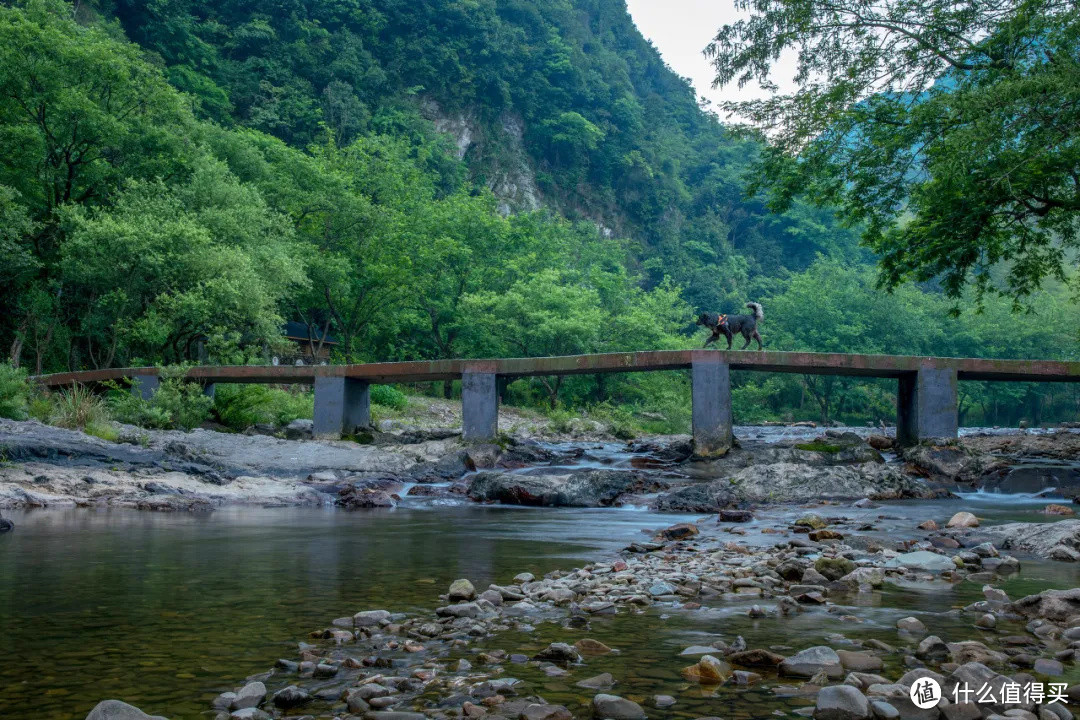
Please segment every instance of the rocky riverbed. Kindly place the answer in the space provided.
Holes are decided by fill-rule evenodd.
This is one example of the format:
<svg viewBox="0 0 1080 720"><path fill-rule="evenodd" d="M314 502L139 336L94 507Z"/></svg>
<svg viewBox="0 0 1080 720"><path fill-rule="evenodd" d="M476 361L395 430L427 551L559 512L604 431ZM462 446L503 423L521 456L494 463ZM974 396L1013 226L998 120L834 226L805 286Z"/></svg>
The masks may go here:
<svg viewBox="0 0 1080 720"><path fill-rule="evenodd" d="M275 668L218 697L212 704L216 720L295 716L408 720L465 718L516 719L700 717L703 703L716 708L716 716L741 718L784 717L854 720L877 718L1072 718L1069 703L1080 703L1080 686L1069 682L1080 647L1080 588L1011 598L999 585L1022 571L1021 561L978 537L978 519L963 511L887 541L861 533L871 528L852 528L826 504L785 524L768 515L761 531L776 538L770 546L743 545L743 524L756 518L735 513L673 525L592 563L538 577L526 572L480 589L464 577L449 585L432 613L399 613L392 606L356 609L313 630L292 655L279 659ZM623 680L604 660L633 648L593 637L594 629L615 619L726 612L729 620L678 653L683 667L664 692L645 696L622 690ZM754 644L726 628L736 626L732 613L782 629L804 617L832 617L857 628L886 587L932 588L958 584L980 586L982 598L947 613L898 617L889 640L861 637L857 631L832 633L814 645ZM910 687L930 677L945 697L928 709L917 708ZM1031 687L1034 682L1047 689L1043 701L1005 695L1006 687ZM991 694L957 702L957 687ZM90 714L94 718L144 718L132 708L123 715Z"/></svg>
<svg viewBox="0 0 1080 720"><path fill-rule="evenodd" d="M1046 458L1047 435L1017 435L1008 442L980 437L897 452L887 437L843 430L773 434L744 427L740 446L721 459L694 459L687 437L565 443L511 438L497 445L464 445L453 432L409 429L374 434L367 445L212 432L172 433L129 429L119 444L33 423L0 423L0 507L76 506L196 511L248 505L338 506L350 509L500 504L564 508L637 508L683 513L688 520L646 535L589 563L535 577L526 572L476 584L463 576L422 611L397 605L391 593L379 605L340 608L269 670L224 693L205 711L218 720L294 716L411 720L454 718L755 718L760 717L879 718L1071 717L1068 704L1016 700L951 702L960 683L998 688L1053 682L1067 702L1080 702L1075 652L1080 651L1080 588L1027 593L1023 571L1031 557L1080 560L1080 521L1071 519L1070 487L1054 474L1023 497L1043 510L1045 522L981 523L963 499L1010 483L1012 475ZM698 628L673 658L646 645L685 623ZM947 699L928 710L915 707L909 689L926 677L936 681ZM112 700L89 715L96 720L148 717L141 711ZM1076 458L1057 452L1050 467L1071 471ZM927 518L897 511L902 501L929 510ZM938 596L967 599L942 605ZM165 706L152 711L178 718Z"/></svg>

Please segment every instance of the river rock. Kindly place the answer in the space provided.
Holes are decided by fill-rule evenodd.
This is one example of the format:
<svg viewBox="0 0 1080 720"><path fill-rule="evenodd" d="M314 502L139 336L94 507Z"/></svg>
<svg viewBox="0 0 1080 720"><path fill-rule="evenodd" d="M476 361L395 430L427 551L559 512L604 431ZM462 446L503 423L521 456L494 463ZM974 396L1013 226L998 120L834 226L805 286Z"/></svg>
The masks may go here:
<svg viewBox="0 0 1080 720"><path fill-rule="evenodd" d="M780 671L782 675L811 678L819 672L825 672L829 678L838 679L843 677L843 669L838 655L833 649L826 646L816 646L802 651L784 660L780 665Z"/></svg>
<svg viewBox="0 0 1080 720"><path fill-rule="evenodd" d="M290 685L276 692L272 698L272 702L276 707L284 709L291 709L305 704L311 700L311 698L308 693L294 685Z"/></svg>
<svg viewBox="0 0 1080 720"><path fill-rule="evenodd" d="M712 481L708 482L697 482L673 489L659 496L653 503L653 509L663 512L682 512L705 513L718 512L727 506L735 504L735 496L731 491L730 484L725 481Z"/></svg>
<svg viewBox="0 0 1080 720"><path fill-rule="evenodd" d="M740 665L746 667L768 667L775 668L786 659L783 656L764 649L750 649L737 652L726 655L727 660L734 664Z"/></svg>
<svg viewBox="0 0 1080 720"><path fill-rule="evenodd" d="M981 642L973 641L948 643L948 649L952 662L962 665L971 662L979 663L989 666L1002 665L1007 661L1008 657L1002 653L991 650Z"/></svg>
<svg viewBox="0 0 1080 720"><path fill-rule="evenodd" d="M581 657L572 645L564 643L552 643L535 655L533 659L548 661L564 667L581 662Z"/></svg>
<svg viewBox="0 0 1080 720"><path fill-rule="evenodd" d="M7 519L0 517L0 533L5 533L14 530L14 523Z"/></svg>
<svg viewBox="0 0 1080 720"><path fill-rule="evenodd" d="M872 435L868 437L867 442L873 449L880 451L885 451L893 449L897 443L894 438L881 435Z"/></svg>
<svg viewBox="0 0 1080 720"><path fill-rule="evenodd" d="M821 557L814 563L814 568L830 581L838 580L848 574L855 570L855 565L852 561L842 557Z"/></svg>
<svg viewBox="0 0 1080 720"><path fill-rule="evenodd" d="M918 659L929 662L940 663L950 656L950 649L948 645L936 635L930 635L921 640L916 649L915 654Z"/></svg>
<svg viewBox="0 0 1080 720"><path fill-rule="evenodd" d="M659 536L666 540L680 540L689 538L700 534L697 526L692 523L680 523L666 528L659 533Z"/></svg>
<svg viewBox="0 0 1080 720"><path fill-rule="evenodd" d="M922 444L905 449L902 453L902 459L933 475L945 477L956 481L969 482L980 479L983 475L1004 467L1005 463L992 455L971 451L959 446L937 446L929 444Z"/></svg>
<svg viewBox="0 0 1080 720"><path fill-rule="evenodd" d="M471 499L479 501L493 501L505 504L530 506L569 507L600 507L611 506L624 494L640 492L646 488L643 476L639 473L620 470L596 470L590 469L559 475L527 475L488 471L475 474L469 486L468 494Z"/></svg>
<svg viewBox="0 0 1080 720"><path fill-rule="evenodd" d="M813 716L814 720L868 720L873 717L870 703L860 690L849 685L835 685L822 688L818 693Z"/></svg>
<svg viewBox="0 0 1080 720"><path fill-rule="evenodd" d="M356 627L374 627L389 622L391 615L389 611L383 610L371 610L369 611L363 611L356 613L353 617L353 621Z"/></svg>
<svg viewBox="0 0 1080 720"><path fill-rule="evenodd" d="M844 669L849 671L860 672L864 673L878 671L883 668L883 662L881 658L866 652L843 650L836 650L837 654Z"/></svg>
<svg viewBox="0 0 1080 720"><path fill-rule="evenodd" d="M313 438L313 420L301 418L292 421L287 424L284 429L284 434L287 440L307 440Z"/></svg>
<svg viewBox="0 0 1080 720"><path fill-rule="evenodd" d="M348 510L383 508L394 508L394 501L390 492L384 490L350 485L340 490L338 500L338 505Z"/></svg>
<svg viewBox="0 0 1080 720"><path fill-rule="evenodd" d="M133 706L118 700L104 700L99 703L90 711L85 720L168 720L161 716L152 716Z"/></svg>
<svg viewBox="0 0 1080 720"><path fill-rule="evenodd" d="M543 703L531 703L521 710L517 720L572 720L572 715L565 706Z"/></svg>
<svg viewBox="0 0 1080 720"><path fill-rule="evenodd" d="M873 716L879 720L894 720L901 717L899 711L891 704L881 700L875 700L870 703Z"/></svg>
<svg viewBox="0 0 1080 720"><path fill-rule="evenodd" d="M267 693L265 685L261 681L256 681L247 684L237 691L236 696L231 705L231 710L238 710L246 708L258 707L265 700Z"/></svg>
<svg viewBox="0 0 1080 720"><path fill-rule="evenodd" d="M594 690L606 689L612 687L616 682L613 676L609 673L604 673L582 680L575 684L579 687Z"/></svg>
<svg viewBox="0 0 1080 720"><path fill-rule="evenodd" d="M579 653L587 655L602 655L612 652L612 648L601 642L590 638L583 638L574 643L574 647Z"/></svg>
<svg viewBox="0 0 1080 720"><path fill-rule="evenodd" d="M793 463L781 463L750 466L739 471L730 478L730 488L737 501L759 503L806 502L822 500L854 500L866 497L875 500L901 498L916 498L931 497L933 493L923 481L906 475L897 467L872 462L862 464L817 466Z"/></svg>
<svg viewBox="0 0 1080 720"><path fill-rule="evenodd" d="M1066 590L1047 590L1035 595L1030 595L1020 599L1011 604L1010 609L1027 618L1040 618L1063 624L1074 618L1080 618L1080 587Z"/></svg>
<svg viewBox="0 0 1080 720"><path fill-rule="evenodd" d="M955 514L946 524L946 528L973 528L979 526L979 519L970 512L962 511Z"/></svg>
<svg viewBox="0 0 1080 720"><path fill-rule="evenodd" d="M991 536L1000 548L1019 550L1040 556L1049 557L1053 549L1058 545L1080 551L1080 519L1068 519L1050 523L1010 523L982 528L979 534Z"/></svg>
<svg viewBox="0 0 1080 720"><path fill-rule="evenodd" d="M885 563L885 567L900 567L931 572L937 572L956 569L956 565L949 557L928 551L918 551L902 554L890 559Z"/></svg>
<svg viewBox="0 0 1080 720"><path fill-rule="evenodd" d="M592 705L595 717L608 720L645 720L646 715L642 707L636 703L618 696L603 694L597 694L592 701Z"/></svg>
<svg viewBox="0 0 1080 720"><path fill-rule="evenodd" d="M725 681L730 674L730 667L710 655L703 655L696 664L686 667L682 671L682 675L689 680L698 682L704 685L718 685Z"/></svg>
<svg viewBox="0 0 1080 720"><path fill-rule="evenodd" d="M927 628L919 619L912 617L907 617L897 621L896 625L898 630L909 633L914 635L927 633Z"/></svg>
<svg viewBox="0 0 1080 720"><path fill-rule="evenodd" d="M456 579L450 586L448 593L448 599L452 602L456 602L473 600L476 596L476 591L474 585L467 579Z"/></svg>
<svg viewBox="0 0 1080 720"><path fill-rule="evenodd" d="M719 512L718 522L735 523L742 523L751 522L754 518L752 512L745 510L724 509Z"/></svg>

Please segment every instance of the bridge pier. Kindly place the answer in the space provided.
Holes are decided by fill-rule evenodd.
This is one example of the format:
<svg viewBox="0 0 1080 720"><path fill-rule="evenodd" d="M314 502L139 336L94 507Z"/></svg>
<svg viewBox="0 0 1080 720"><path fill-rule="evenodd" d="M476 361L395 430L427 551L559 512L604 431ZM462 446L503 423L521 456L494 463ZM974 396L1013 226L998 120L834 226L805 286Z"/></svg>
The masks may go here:
<svg viewBox="0 0 1080 720"><path fill-rule="evenodd" d="M958 433L957 390L958 376L956 370L924 367L915 372L901 375L898 382L897 425L897 441L902 446L911 446L929 438L956 438Z"/></svg>
<svg viewBox="0 0 1080 720"><path fill-rule="evenodd" d="M335 438L352 434L358 429L370 427L370 387L368 382L339 376L316 376L314 380L314 406L313 435L317 438Z"/></svg>
<svg viewBox="0 0 1080 720"><path fill-rule="evenodd" d="M479 363L466 367L462 375L463 439L467 441L490 442L496 439L498 430L498 397L496 375L493 371L494 367L493 363Z"/></svg>
<svg viewBox="0 0 1080 720"><path fill-rule="evenodd" d="M160 379L158 375L142 374L140 375L131 375L131 393L145 401L149 401L160 386Z"/></svg>
<svg viewBox="0 0 1080 720"><path fill-rule="evenodd" d="M692 426L694 453L698 456L722 456L730 450L733 444L730 375L729 364L715 351L695 351L692 356L691 368L692 402Z"/></svg>

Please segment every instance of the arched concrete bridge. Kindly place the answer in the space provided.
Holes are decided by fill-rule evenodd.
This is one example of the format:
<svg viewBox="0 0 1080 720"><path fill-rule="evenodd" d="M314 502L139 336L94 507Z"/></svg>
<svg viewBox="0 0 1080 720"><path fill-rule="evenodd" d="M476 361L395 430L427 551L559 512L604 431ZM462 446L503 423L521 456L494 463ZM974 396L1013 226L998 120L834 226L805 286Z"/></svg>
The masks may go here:
<svg viewBox="0 0 1080 720"><path fill-rule="evenodd" d="M491 440L497 435L497 376L517 378L530 376L685 370L691 371L693 434L698 454L724 453L732 443L730 370L893 378L898 381L897 435L900 443L910 445L927 438L957 436L957 381L964 380L1080 382L1080 362L846 354L697 350L597 354L555 357L380 363L331 366L196 366L186 374L212 391L216 383L313 384L315 391L314 433L321 437L336 437L370 425L370 384L462 379L463 435L467 440ZM130 379L133 391L149 397L160 384L156 367L100 370L46 375L35 378L41 385L52 386Z"/></svg>

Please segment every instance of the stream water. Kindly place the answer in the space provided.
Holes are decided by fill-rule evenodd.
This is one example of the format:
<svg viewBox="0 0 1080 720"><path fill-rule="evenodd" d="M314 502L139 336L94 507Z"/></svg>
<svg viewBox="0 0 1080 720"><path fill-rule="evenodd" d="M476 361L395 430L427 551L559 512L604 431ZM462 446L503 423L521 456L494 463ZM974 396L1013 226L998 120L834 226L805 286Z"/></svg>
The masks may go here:
<svg viewBox="0 0 1080 720"><path fill-rule="evenodd" d="M278 657L295 657L298 641L333 618L365 609L431 609L453 579L467 576L481 589L491 582L507 582L514 574L572 567L614 551L656 529L698 517L655 513L642 509L531 509L479 506L447 500L408 499L394 510L349 513L327 508L225 508L210 514L159 514L122 510L64 509L6 513L18 528L0 541L0 718L81 719L98 700L115 697L175 719L204 716L214 695L241 684L246 676L269 669ZM942 613L982 597L980 584L962 583L954 587L887 588L862 599L858 626L824 610L785 620L748 618L743 603L724 602L692 612L657 605L642 614L593 619L589 634L621 651L589 662L587 676L607 671L619 678L618 693L641 699L660 692L678 696L678 705L649 717L761 717L806 703L778 699L767 689L702 691L683 682L678 670L691 662L678 654L686 645L743 634L751 647L803 647L825 641L831 633L896 642L895 619L915 613L933 630L952 639L980 637L968 620ZM830 508L830 514L874 521L882 537L932 516L940 521L962 507L991 522L1048 520L1036 511L1048 502L1044 494L977 493L954 500L891 503L877 509ZM1080 586L1080 568L1021 556L1023 572L1002 585L1014 598L1046 588ZM542 625L530 636L507 635L485 646L513 650L538 648L551 641L577 639L557 625ZM573 466L623 466L635 462L624 446L587 443ZM544 696L577 710L588 693L559 678L542 678ZM753 428L740 436L760 442L817 434L811 429ZM772 544L777 537L761 533L761 520L746 525L739 543ZM539 680L533 667L512 668L515 677ZM770 519L801 514L797 508L771 511Z"/></svg>

